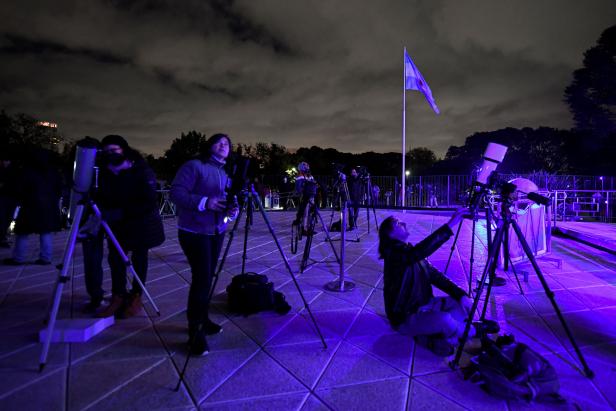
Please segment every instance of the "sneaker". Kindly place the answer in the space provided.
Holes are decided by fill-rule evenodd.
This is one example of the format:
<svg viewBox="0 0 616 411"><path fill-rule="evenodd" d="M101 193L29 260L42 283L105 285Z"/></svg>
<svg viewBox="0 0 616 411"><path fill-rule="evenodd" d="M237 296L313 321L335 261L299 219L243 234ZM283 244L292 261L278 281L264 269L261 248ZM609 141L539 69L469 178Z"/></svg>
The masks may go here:
<svg viewBox="0 0 616 411"><path fill-rule="evenodd" d="M450 343L442 337L438 337L429 335L419 335L415 337L415 341L420 345L426 348L436 355L441 357L445 357L449 356L453 354L455 349L454 345Z"/></svg>
<svg viewBox="0 0 616 411"><path fill-rule="evenodd" d="M139 315L142 311L143 306L141 296L140 294L132 294L128 297L125 308L119 313L118 317L123 319Z"/></svg>
<svg viewBox="0 0 616 411"><path fill-rule="evenodd" d="M50 261L39 258L39 259L36 260L35 259L34 264L39 265L50 265L51 263Z"/></svg>
<svg viewBox="0 0 616 411"><path fill-rule="evenodd" d="M189 340L188 344L189 344L190 355L197 356L201 356L205 355L209 353L209 347L206 338L205 334L202 329L198 329L195 333Z"/></svg>
<svg viewBox="0 0 616 411"><path fill-rule="evenodd" d="M221 333L223 329L222 328L221 326L215 323L208 319L205 323L204 326L204 331L206 335L213 335Z"/></svg>
<svg viewBox="0 0 616 411"><path fill-rule="evenodd" d="M124 297L119 295L113 295L111 300L108 305L98 310L95 315L98 318L104 318L108 317L113 316L117 313L124 307L126 302Z"/></svg>
<svg viewBox="0 0 616 411"><path fill-rule="evenodd" d="M19 261L13 258L5 258L2 262L6 265L16 266L23 265L25 264L25 262Z"/></svg>

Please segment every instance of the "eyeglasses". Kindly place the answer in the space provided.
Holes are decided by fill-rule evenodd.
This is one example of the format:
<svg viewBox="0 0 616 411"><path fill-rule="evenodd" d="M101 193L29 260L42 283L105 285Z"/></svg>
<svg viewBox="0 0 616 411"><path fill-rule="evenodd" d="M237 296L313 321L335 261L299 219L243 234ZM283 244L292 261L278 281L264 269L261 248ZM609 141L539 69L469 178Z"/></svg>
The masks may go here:
<svg viewBox="0 0 616 411"><path fill-rule="evenodd" d="M397 226L402 226L406 228L406 223L404 221L396 220L395 219L394 227Z"/></svg>

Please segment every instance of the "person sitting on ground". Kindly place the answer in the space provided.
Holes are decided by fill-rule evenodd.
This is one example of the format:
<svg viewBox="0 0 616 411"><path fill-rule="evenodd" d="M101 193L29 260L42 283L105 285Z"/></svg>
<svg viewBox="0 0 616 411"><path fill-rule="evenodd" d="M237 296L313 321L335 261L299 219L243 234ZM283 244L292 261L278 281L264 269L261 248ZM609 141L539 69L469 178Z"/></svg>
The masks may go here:
<svg viewBox="0 0 616 411"><path fill-rule="evenodd" d="M466 293L442 273L430 264L426 259L447 241L452 235L452 229L464 218L470 216L470 211L466 208L458 209L447 223L443 225L423 240L413 246L406 241L409 235L405 223L390 215L381 224L379 230L379 255L384 261L384 298L386 314L393 328L403 334L414 336L416 341L438 355L445 356L451 355L458 340L463 334L471 302ZM447 293L448 297L434 297L432 285ZM472 327L470 337L475 333Z"/></svg>

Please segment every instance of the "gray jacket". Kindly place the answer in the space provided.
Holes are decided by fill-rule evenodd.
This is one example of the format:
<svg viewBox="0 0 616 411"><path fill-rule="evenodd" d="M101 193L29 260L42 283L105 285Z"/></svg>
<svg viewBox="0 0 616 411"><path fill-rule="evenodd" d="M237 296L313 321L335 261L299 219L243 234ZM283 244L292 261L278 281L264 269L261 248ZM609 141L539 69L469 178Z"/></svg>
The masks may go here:
<svg viewBox="0 0 616 411"><path fill-rule="evenodd" d="M225 197L225 191L230 183L230 180L224 169L224 164L210 158L205 162L198 159L194 159L187 162L179 169L172 183L170 195L171 200L177 205L178 228L188 231L208 235L218 234L225 231L227 224L223 223L224 213L207 210L199 211L199 205L204 197Z"/></svg>

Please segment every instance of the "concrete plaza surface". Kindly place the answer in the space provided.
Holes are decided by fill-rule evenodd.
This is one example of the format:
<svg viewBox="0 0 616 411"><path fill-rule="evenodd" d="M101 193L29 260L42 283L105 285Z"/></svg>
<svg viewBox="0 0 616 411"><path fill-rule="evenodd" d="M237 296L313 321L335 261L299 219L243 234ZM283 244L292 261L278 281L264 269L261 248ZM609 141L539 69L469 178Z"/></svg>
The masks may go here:
<svg viewBox="0 0 616 411"><path fill-rule="evenodd" d="M538 279L528 263L515 264L519 274L528 271L528 282L522 281L522 295L512 274L498 272L509 279L506 286L494 289L488 307L488 318L497 319L502 329L543 354L557 369L566 404L508 402L488 395L447 366L447 359L439 358L390 328L384 316L382 288L382 262L377 257L377 238L374 221L368 234L365 213L360 217L360 242L346 242L346 275L357 285L353 291L344 293L325 291L323 285L337 278L339 269L322 232L317 234L310 255L318 262L299 275L300 254L290 253L290 224L294 216L292 212L269 212L269 216L328 346L324 349L302 303L299 294L260 215L256 214L249 236L247 271L266 274L285 295L293 309L286 315L266 312L244 317L227 312L225 288L233 275L241 271L243 231L236 235L212 304L212 320L222 324L224 332L209 338L210 354L190 360L185 382L177 393L173 391L186 356L186 330L185 309L191 273L177 241L175 219L165 220L167 242L151 251L147 287L160 309L161 317L155 315L148 304L143 315L120 321L85 343L53 343L44 372L38 373L41 344L36 340L58 272L54 266L0 266L0 410L153 410L158 409L275 410L381 410L466 409L479 410L568 409L601 410L616 409L616 256L564 238L553 238L550 258L539 257L539 264L562 312L596 378L583 377L578 360ZM78 244L71 272L73 279L65 287L58 319L83 318L82 307L87 300L83 276L81 248ZM470 222L465 222L447 275L466 289L468 283L471 231ZM407 222L413 243L420 240L446 220L445 216L420 212L394 213ZM484 231L480 226L475 245L474 275L480 272L485 258ZM436 268L444 269L453 239L430 257ZM66 231L54 236L54 264L60 261L66 238ZM105 290L110 290L109 272L105 262ZM31 238L32 260L36 260L35 238ZM379 220L392 213L378 210ZM1 250L0 259L10 256L9 250ZM355 239L356 233L349 231L347 239Z"/></svg>

